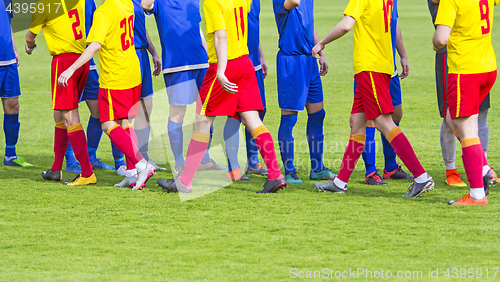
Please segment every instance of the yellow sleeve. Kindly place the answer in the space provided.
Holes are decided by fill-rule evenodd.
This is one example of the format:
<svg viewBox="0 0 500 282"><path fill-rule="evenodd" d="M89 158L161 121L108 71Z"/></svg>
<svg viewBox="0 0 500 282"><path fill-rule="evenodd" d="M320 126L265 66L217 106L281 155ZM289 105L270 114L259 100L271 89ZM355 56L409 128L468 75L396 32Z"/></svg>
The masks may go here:
<svg viewBox="0 0 500 282"><path fill-rule="evenodd" d="M252 0L247 0L247 8L248 8L247 12L248 14L251 10ZM257 0L259 1L261 0Z"/></svg>
<svg viewBox="0 0 500 282"><path fill-rule="evenodd" d="M108 33L109 25L108 20L105 14L97 10L94 14L93 23L86 41L87 45L93 42L101 43L99 44L104 45L105 41L105 39Z"/></svg>
<svg viewBox="0 0 500 282"><path fill-rule="evenodd" d="M223 10L221 5L219 1L215 0L205 0L203 5L204 9L205 20L206 26L206 30L207 34L211 34L218 30L226 30L226 26L223 14Z"/></svg>
<svg viewBox="0 0 500 282"><path fill-rule="evenodd" d="M444 25L453 28L455 21L457 13L457 7L455 1L451 0L441 0L439 6L437 15L435 23L436 27L438 25Z"/></svg>
<svg viewBox="0 0 500 282"><path fill-rule="evenodd" d="M36 13L32 13L32 19L29 30L30 31L34 34L38 35L39 34L41 29L45 24L47 22L45 13L40 13L34 12Z"/></svg>
<svg viewBox="0 0 500 282"><path fill-rule="evenodd" d="M350 16L355 19L357 23L360 19L365 8L365 1L363 0L350 0L349 4L343 12L344 16Z"/></svg>
<svg viewBox="0 0 500 282"><path fill-rule="evenodd" d="M494 4L495 6L498 5L500 0L494 0Z"/></svg>

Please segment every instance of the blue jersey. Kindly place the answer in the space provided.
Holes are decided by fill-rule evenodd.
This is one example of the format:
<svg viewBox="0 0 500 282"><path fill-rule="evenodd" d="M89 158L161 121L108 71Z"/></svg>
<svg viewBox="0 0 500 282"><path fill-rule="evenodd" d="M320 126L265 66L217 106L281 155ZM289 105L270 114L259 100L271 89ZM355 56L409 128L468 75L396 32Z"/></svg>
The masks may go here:
<svg viewBox="0 0 500 282"><path fill-rule="evenodd" d="M396 48L397 42L396 44L397 38L397 29L398 17L397 0L393 0L393 11L391 19L391 34L392 40L393 56L394 60L395 70L397 70L396 61Z"/></svg>
<svg viewBox="0 0 500 282"><path fill-rule="evenodd" d="M147 39L146 30L146 25L145 20L146 16L144 11L142 7L141 6L141 0L132 0L134 7L135 20L134 25L134 38L135 48L137 49L144 48L148 48L149 46Z"/></svg>
<svg viewBox="0 0 500 282"><path fill-rule="evenodd" d="M87 37L92 25L93 20L93 16L96 9L96 5L94 0L86 0L85 3L85 23L86 33ZM90 66L91 70L96 69L95 65L96 65L93 58L92 58L89 63L91 67Z"/></svg>
<svg viewBox="0 0 500 282"><path fill-rule="evenodd" d="M248 41L247 43L249 51L249 57L255 67L261 64L259 51L260 37L260 22L259 17L261 8L260 5L260 0L253 0L251 6L251 10L248 14Z"/></svg>
<svg viewBox="0 0 500 282"><path fill-rule="evenodd" d="M312 55L312 48L315 46L314 41L314 17L313 13L314 5L314 0L302 0L299 6L289 11L286 10L284 6L285 0L273 0L273 5L277 27L279 34L279 47L282 53L286 55Z"/></svg>
<svg viewBox="0 0 500 282"><path fill-rule="evenodd" d="M162 49L162 59L164 68L163 73L165 74L175 72L208 68L208 56L207 52L203 46L200 30L200 26L201 18L199 6L199 0L156 0L154 3L153 13L155 16Z"/></svg>
<svg viewBox="0 0 500 282"><path fill-rule="evenodd" d="M12 17L12 13L6 11L8 6L12 3L10 0L5 0L1 2L5 5L4 6L0 12L0 50L2 50L0 53L0 66L10 65L16 63L16 58L13 47L12 36L11 22L10 21Z"/></svg>

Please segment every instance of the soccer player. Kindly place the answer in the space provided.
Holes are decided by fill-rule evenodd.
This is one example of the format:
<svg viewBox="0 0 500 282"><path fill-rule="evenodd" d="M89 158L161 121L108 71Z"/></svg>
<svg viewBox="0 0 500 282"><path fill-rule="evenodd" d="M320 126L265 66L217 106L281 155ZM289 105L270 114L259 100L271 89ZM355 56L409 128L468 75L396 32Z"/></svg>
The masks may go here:
<svg viewBox="0 0 500 282"><path fill-rule="evenodd" d="M211 124L215 116L231 116L235 118L241 118L243 123L252 134L268 169L268 178L263 190L257 193L274 193L286 186L285 178L280 172L271 135L259 117L258 111L263 111L263 107L253 65L248 56L247 40L248 36L247 28L248 26L247 15L251 7L251 0L205 0L203 4L207 36L209 60L210 66L204 79L197 105L197 113L193 128L193 135L189 146L184 170L180 176L174 179L158 181L161 187L167 190L188 193L192 191L192 181L198 166L208 145Z"/></svg>
<svg viewBox="0 0 500 282"><path fill-rule="evenodd" d="M140 3L146 13L155 15L162 51L163 74L170 106L168 125L169 138L175 161L174 172L178 175L183 171L185 161L183 153L183 122L186 111L187 105L193 104L196 100L208 66L208 58L205 39L199 25L201 18L199 7L199 1L195 0L172 1L164 0L144 0ZM226 170L212 160L207 148L199 169L218 170Z"/></svg>
<svg viewBox="0 0 500 282"><path fill-rule="evenodd" d="M61 14L47 12L43 13L33 13L31 26L26 35L26 51L29 56L36 47L35 39L42 28L49 51L53 57L51 77L52 85L52 107L54 111L55 126L54 149L55 156L52 168L41 174L44 179L58 181L62 180L62 164L69 139L75 150L75 155L81 166L81 173L76 176L74 180L64 184L72 186L95 184L96 178L91 166L87 150L86 136L80 121L78 110L79 102L85 86L90 68L88 62L75 69L75 76L67 82L67 87L57 86L57 80L61 71L74 63L85 49L85 27L80 19L85 17L85 1L81 0L74 3L74 7L70 7L65 4Z"/></svg>
<svg viewBox="0 0 500 282"><path fill-rule="evenodd" d="M435 23L436 29L433 39L434 50L438 50L447 45L448 58L447 93L446 100L448 105L447 114L453 121L449 125L451 129L455 129L462 146L462 155L464 166L470 185L470 193L458 200L449 202L450 205L479 205L484 206L488 204L487 195L490 189L497 182L492 177L492 173L487 161L478 133L478 122L479 106L487 96L494 84L497 76L497 69L495 53L491 44L491 32L493 24L494 5L498 4L499 0L486 0L466 1L444 0L442 1L433 1L440 3Z"/></svg>
<svg viewBox="0 0 500 282"><path fill-rule="evenodd" d="M154 166L146 161L137 148L137 138L129 120L135 118L140 99L141 83L140 62L135 52L133 28L134 24L134 6L130 0L107 0L95 11L93 24L87 39L89 45L77 61L61 74L58 80L59 85L66 86L77 69L86 64L98 51L101 67L99 98L99 115L102 127L113 143L126 156L128 168L135 164L135 170L127 170L126 179L130 183L126 186L135 184L131 190L140 190L144 188L148 179L157 172Z"/></svg>
<svg viewBox="0 0 500 282"><path fill-rule="evenodd" d="M446 78L448 73L447 58L447 48L446 46L436 51L435 65L436 87L438 104L440 115L443 119L440 131L440 139L442 154L446 170L446 183L451 186L462 187L468 186L460 179L460 175L457 170L455 165L456 151L456 137L454 133L447 124L446 119L447 106L446 99ZM489 139L489 128L487 122L488 109L490 108L490 97L489 93L479 107L478 122L478 132L485 155L487 154ZM433 25L435 22L439 5L432 0L428 0L428 6L431 14Z"/></svg>
<svg viewBox="0 0 500 282"><path fill-rule="evenodd" d="M297 120L298 112L303 111L305 106L308 114L307 133L311 164L310 179L314 180L331 179L336 175L323 165L323 144L324 140L323 129L323 124L326 112L323 107L323 90L320 76L326 75L329 67L323 52L320 53L319 63L321 68L319 71L316 58L311 57L312 49L319 40L315 29L313 12L314 6L313 0L273 0L273 5L279 36L279 51L277 57L277 77L279 106L281 110L281 120L278 135L281 156L284 166L287 183L302 183L294 166L294 138L292 133Z"/></svg>
<svg viewBox="0 0 500 282"><path fill-rule="evenodd" d="M20 127L19 116L19 102L18 97L21 96L18 70L19 62L19 58L10 21L12 17L12 13L7 12L7 8L3 5L4 9L0 13L0 48L3 52L0 52L0 96L2 100L4 116L3 130L4 128L6 146L4 160L3 162L5 166L13 166L28 167L33 166L17 156L16 149L16 145L18 140ZM6 0L3 4L7 4Z"/></svg>
<svg viewBox="0 0 500 282"><path fill-rule="evenodd" d="M324 49L325 45L341 37L354 28L354 68L357 87L351 114L351 135L341 165L339 175L327 183L315 183L314 187L320 191L325 191L337 193L347 193L347 183L361 154L366 138L366 120L373 120L378 130L383 134L415 178L405 197L416 197L435 188L432 179L423 168L416 156L413 149L405 135L394 122L391 116L393 109L389 88L391 77L394 73L394 59L391 44L391 28L390 21L392 13L392 0L373 1L367 0L351 0L344 12L344 17L313 49L313 56L319 57L319 53Z"/></svg>
<svg viewBox="0 0 500 282"><path fill-rule="evenodd" d="M398 17L397 0L393 0L393 7L391 21L391 28L392 48L394 59L395 74L391 76L390 90L394 114L393 112L392 116L394 122L398 127L403 115L402 106L402 100L400 78L405 79L409 74L409 69L407 57L402 38L401 31L398 21ZM362 155L365 165L366 170L365 179L365 183L369 185L387 185L388 183L383 180L378 173L375 162L376 158L375 139L375 125L373 121L368 121L366 129L366 138L365 147ZM396 161L396 154L394 150L383 134L381 134L385 164L383 179L410 179L412 176L403 171ZM396 49L401 57L402 72L401 75L398 75L396 63Z"/></svg>

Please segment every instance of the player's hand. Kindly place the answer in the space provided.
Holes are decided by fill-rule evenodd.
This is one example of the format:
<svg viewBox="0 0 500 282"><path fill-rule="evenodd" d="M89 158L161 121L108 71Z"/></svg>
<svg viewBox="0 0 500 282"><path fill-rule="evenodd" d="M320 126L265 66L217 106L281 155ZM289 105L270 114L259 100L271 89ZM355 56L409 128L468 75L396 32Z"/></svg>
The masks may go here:
<svg viewBox="0 0 500 282"><path fill-rule="evenodd" d="M320 74L321 76L325 76L328 72L329 68L329 66L325 57L326 56L321 56L319 60L320 68Z"/></svg>
<svg viewBox="0 0 500 282"><path fill-rule="evenodd" d="M36 48L37 47L36 44L31 48L27 45L27 42L25 45L25 52L29 55L33 54L32 53Z"/></svg>
<svg viewBox="0 0 500 282"><path fill-rule="evenodd" d="M69 68L60 75L58 79L58 84L63 87L66 87L68 81L74 73L74 69L73 71L72 68Z"/></svg>
<svg viewBox="0 0 500 282"><path fill-rule="evenodd" d="M316 58L316 59L320 59L322 57L319 54L320 52L324 50L325 47L326 46L320 43L319 43L317 44L316 45L312 50L312 56Z"/></svg>
<svg viewBox="0 0 500 282"><path fill-rule="evenodd" d="M162 70L162 64L161 60L158 55L154 56L153 57L154 70L153 75L155 76L159 76L161 74Z"/></svg>
<svg viewBox="0 0 500 282"><path fill-rule="evenodd" d="M264 60L262 62L261 60L261 64L263 73L264 80L267 77L268 73L268 66L265 60Z"/></svg>
<svg viewBox="0 0 500 282"><path fill-rule="evenodd" d="M401 79L405 79L409 74L409 66L407 58L401 58L402 72L399 76Z"/></svg>
<svg viewBox="0 0 500 282"><path fill-rule="evenodd" d="M219 82L224 90L232 94L234 94L238 92L238 86L235 84L229 81L225 75L226 74L218 74L217 77Z"/></svg>

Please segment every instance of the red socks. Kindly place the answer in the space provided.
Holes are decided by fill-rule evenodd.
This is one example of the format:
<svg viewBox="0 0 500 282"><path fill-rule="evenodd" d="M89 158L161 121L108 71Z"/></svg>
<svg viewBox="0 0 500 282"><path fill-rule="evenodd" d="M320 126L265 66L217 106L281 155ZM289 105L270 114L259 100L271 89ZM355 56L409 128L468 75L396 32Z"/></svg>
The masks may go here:
<svg viewBox="0 0 500 282"><path fill-rule="evenodd" d="M68 142L68 136L66 128L63 123L56 123L55 127L54 142L54 155L55 153L53 165L51 169L54 172L62 169L62 165L64 158L64 157Z"/></svg>
<svg viewBox="0 0 500 282"><path fill-rule="evenodd" d="M191 140L188 147L186 159L183 172L180 176L179 180L183 185L187 186L191 185L195 174L202 159L207 149L210 138L210 134L205 134L197 132L193 132Z"/></svg>
<svg viewBox="0 0 500 282"><path fill-rule="evenodd" d="M136 143L133 142L130 135L121 127L117 124L107 131L106 133L110 138L114 145L126 156L127 160L127 169L128 167L129 159L134 165L138 163L142 158L137 159L135 152L139 152Z"/></svg>
<svg viewBox="0 0 500 282"><path fill-rule="evenodd" d="M337 177L340 180L347 183L363 151L365 144L366 139L366 135L354 134L350 136L349 142L344 154L339 173Z"/></svg>
<svg viewBox="0 0 500 282"><path fill-rule="evenodd" d="M411 172L415 178L422 175L426 172L417 158L413 149L410 143L407 138L400 129L396 126L385 136L386 138L394 149L396 153L401 159L406 166Z"/></svg>
<svg viewBox="0 0 500 282"><path fill-rule="evenodd" d="M79 162L81 167L81 176L85 178L89 177L94 173L91 166L87 149L87 142L86 138L85 133L81 124L82 123L78 123L67 128L67 135L70 142L73 148L76 158Z"/></svg>
<svg viewBox="0 0 500 282"><path fill-rule="evenodd" d="M482 162L485 158L484 153L479 137L473 138L465 138L460 141L462 146L463 155L462 155L464 166L468 180L470 184L471 189L484 188L483 179L483 165L486 165Z"/></svg>
<svg viewBox="0 0 500 282"><path fill-rule="evenodd" d="M129 126L125 128L124 127L125 132L129 135L134 145L135 145L134 148L138 148L138 143L137 136L134 129L132 125ZM127 170L135 169L135 164L137 163L132 163L132 159L131 161L127 156L126 158ZM142 153L141 155L138 149L135 152L136 159L140 160L141 159L143 158Z"/></svg>
<svg viewBox="0 0 500 282"><path fill-rule="evenodd" d="M256 142L256 145L267 167L268 171L268 180L273 180L278 179L281 175L281 171L280 171L275 151L274 144L272 137L265 125L262 125L258 127L251 133Z"/></svg>

